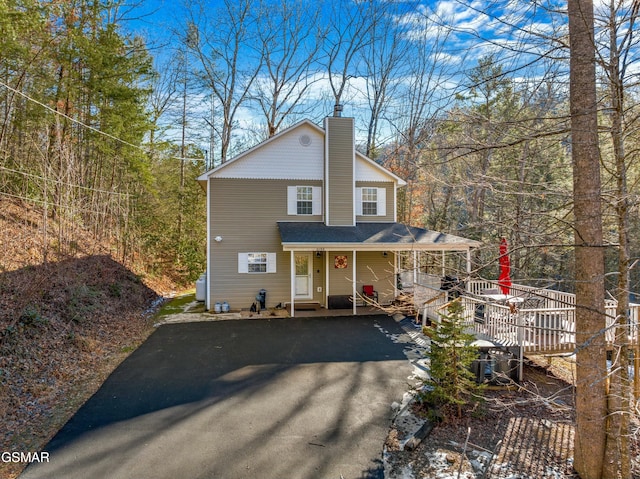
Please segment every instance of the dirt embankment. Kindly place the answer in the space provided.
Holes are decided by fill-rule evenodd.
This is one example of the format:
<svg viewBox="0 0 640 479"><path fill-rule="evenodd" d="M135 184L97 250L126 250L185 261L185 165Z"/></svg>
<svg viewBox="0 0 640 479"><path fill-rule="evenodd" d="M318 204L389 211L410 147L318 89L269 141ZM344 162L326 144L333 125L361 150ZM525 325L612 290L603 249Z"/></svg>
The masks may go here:
<svg viewBox="0 0 640 479"><path fill-rule="evenodd" d="M42 251L55 252L55 243L43 248L39 214L34 208L0 199L0 452L34 452L40 450L81 404L89 398L114 368L152 332L151 307L163 297L137 275L112 258L105 247L94 244L88 235L77 242L72 254L60 255L49 253L45 263ZM0 477L14 478L25 464L0 462Z"/></svg>

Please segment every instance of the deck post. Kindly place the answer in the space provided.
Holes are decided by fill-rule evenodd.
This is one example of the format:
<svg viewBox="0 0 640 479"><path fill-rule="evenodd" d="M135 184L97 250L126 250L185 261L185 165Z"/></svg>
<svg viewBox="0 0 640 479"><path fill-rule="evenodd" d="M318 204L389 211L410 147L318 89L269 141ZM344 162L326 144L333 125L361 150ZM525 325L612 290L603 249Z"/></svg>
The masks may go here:
<svg viewBox="0 0 640 479"><path fill-rule="evenodd" d="M634 394L636 401L640 400L640 370L639 372L640 366L640 346L638 343L638 339L636 336L636 346L634 350Z"/></svg>
<svg viewBox="0 0 640 479"><path fill-rule="evenodd" d="M516 313L517 334L518 352L518 382L521 383L523 379L523 352L524 348L523 341L523 326L524 328L523 319L523 315L519 313Z"/></svg>

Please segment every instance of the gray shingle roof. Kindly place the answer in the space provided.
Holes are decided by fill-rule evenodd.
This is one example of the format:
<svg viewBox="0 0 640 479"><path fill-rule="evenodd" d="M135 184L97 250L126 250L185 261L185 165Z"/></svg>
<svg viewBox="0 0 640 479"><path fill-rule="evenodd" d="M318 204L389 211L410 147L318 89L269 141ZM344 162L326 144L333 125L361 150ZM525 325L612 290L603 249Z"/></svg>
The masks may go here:
<svg viewBox="0 0 640 479"><path fill-rule="evenodd" d="M277 222L284 249L343 247L358 249L377 249L400 250L410 249L427 250L464 250L470 247L480 246L479 242L461 237L397 223L358 223L354 226L328 226L320 222Z"/></svg>

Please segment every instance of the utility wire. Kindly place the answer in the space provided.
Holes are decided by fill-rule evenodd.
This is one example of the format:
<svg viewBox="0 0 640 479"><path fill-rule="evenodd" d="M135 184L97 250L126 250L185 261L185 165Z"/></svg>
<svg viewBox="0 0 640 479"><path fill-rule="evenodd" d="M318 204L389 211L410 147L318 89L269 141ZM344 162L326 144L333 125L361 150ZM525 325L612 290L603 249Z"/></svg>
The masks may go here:
<svg viewBox="0 0 640 479"><path fill-rule="evenodd" d="M2 81L0 81L0 85L13 92L53 113L94 132L141 151L149 155L151 151L140 146L131 143L99 129L86 124L59 111L39 101L16 89L8 85ZM168 158L175 159L182 161L205 161L205 158L189 158L173 156L169 156Z"/></svg>
<svg viewBox="0 0 640 479"><path fill-rule="evenodd" d="M120 192L108 190L94 188L88 187L66 182L59 180L48 178L31 173L26 172L13 169L2 166L0 166L0 170L4 170L11 173L21 174L21 175L45 181L46 182L50 182L65 186L101 193L105 193L109 194L129 196L129 193Z"/></svg>

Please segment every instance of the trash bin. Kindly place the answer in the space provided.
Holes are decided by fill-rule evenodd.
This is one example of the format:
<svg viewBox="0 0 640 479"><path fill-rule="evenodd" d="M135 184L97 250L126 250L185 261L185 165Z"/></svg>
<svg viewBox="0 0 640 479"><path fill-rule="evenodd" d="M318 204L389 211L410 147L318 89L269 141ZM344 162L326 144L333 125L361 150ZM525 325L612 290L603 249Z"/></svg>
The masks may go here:
<svg viewBox="0 0 640 479"><path fill-rule="evenodd" d="M267 291L264 289L260 289L255 299L259 302L261 310L262 309L266 309L266 295Z"/></svg>

